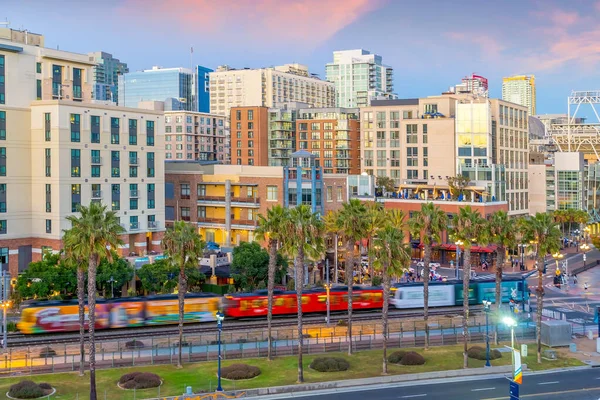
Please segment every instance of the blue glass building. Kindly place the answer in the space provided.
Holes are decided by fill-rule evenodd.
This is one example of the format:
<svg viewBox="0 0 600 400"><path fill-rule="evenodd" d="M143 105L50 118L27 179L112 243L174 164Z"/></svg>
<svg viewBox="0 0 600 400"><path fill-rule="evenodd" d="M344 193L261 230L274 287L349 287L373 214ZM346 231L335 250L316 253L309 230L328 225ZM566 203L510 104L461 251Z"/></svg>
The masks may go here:
<svg viewBox="0 0 600 400"><path fill-rule="evenodd" d="M200 112L209 113L210 111L209 81L209 73L214 71L213 70L202 66L198 65L197 70L196 84L197 90L196 89L197 111Z"/></svg>
<svg viewBox="0 0 600 400"><path fill-rule="evenodd" d="M118 76L129 72L127 64L122 62L118 59L114 58L111 54L100 51L98 52L88 53L88 55L96 64L93 71L93 98L97 100L111 101L118 104Z"/></svg>

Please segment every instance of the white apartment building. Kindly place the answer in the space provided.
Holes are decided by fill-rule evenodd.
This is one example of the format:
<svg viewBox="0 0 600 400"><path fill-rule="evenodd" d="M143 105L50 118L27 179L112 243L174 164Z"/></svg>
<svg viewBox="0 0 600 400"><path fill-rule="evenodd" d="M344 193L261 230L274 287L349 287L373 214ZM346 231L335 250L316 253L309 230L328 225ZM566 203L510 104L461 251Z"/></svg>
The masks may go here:
<svg viewBox="0 0 600 400"><path fill-rule="evenodd" d="M518 76L505 77L503 78L502 87L502 99L506 101L528 107L527 108L529 115L536 115L536 96L535 75L516 75Z"/></svg>
<svg viewBox="0 0 600 400"><path fill-rule="evenodd" d="M229 116L231 107L254 106L274 107L281 103L294 102L306 103L312 107L331 107L335 105L335 91L334 84L320 79L308 71L308 67L300 64L285 64L287 65L257 69L235 69L225 66L218 67L216 71L210 73L210 113Z"/></svg>
<svg viewBox="0 0 600 400"><path fill-rule="evenodd" d="M101 202L116 211L124 228L122 253L143 253L148 250L158 250L164 229L164 120L162 112L117 107L92 101L93 67L87 55L60 51L0 38L0 263L14 276L28 266L29 262L41 259L43 251L58 251L61 247L62 231L69 228L66 217L75 214L78 204L86 205L93 201Z"/></svg>

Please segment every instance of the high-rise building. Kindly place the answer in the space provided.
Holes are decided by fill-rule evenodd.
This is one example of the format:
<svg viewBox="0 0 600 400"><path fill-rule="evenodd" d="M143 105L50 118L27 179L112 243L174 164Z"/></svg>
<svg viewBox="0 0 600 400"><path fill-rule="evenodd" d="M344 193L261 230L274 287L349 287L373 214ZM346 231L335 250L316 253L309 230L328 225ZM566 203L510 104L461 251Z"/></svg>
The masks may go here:
<svg viewBox="0 0 600 400"><path fill-rule="evenodd" d="M536 98L535 75L517 75L503 78L502 91L502 99L506 101L528 107L528 115L536 115Z"/></svg>
<svg viewBox="0 0 600 400"><path fill-rule="evenodd" d="M301 102L306 103L311 107L330 107L335 105L334 84L322 80L308 71L308 67L300 64L285 64L287 65L257 69L234 69L227 66L219 66L216 71L210 73L210 112L216 114L229 115L231 107L240 107L249 106L276 107L280 104L291 102Z"/></svg>
<svg viewBox="0 0 600 400"><path fill-rule="evenodd" d="M230 124L231 134L231 163L238 165L268 166L268 107L248 107L235 107L231 108Z"/></svg>
<svg viewBox="0 0 600 400"><path fill-rule="evenodd" d="M372 100L379 99L394 99L398 97L393 93L393 68L382 63L382 57L362 49L357 50L335 51L333 55L333 62L326 65L326 80L335 84L336 94L336 106L347 108L370 106Z"/></svg>
<svg viewBox="0 0 600 400"><path fill-rule="evenodd" d="M228 144L229 131L226 116L205 113L182 111L165 111L165 160L183 160L216 161L227 164L231 163Z"/></svg>
<svg viewBox="0 0 600 400"><path fill-rule="evenodd" d="M455 86L450 88L450 92L459 94L468 93L484 97L488 97L488 79L484 77L479 75L472 74L464 78L463 78L461 83Z"/></svg>
<svg viewBox="0 0 600 400"><path fill-rule="evenodd" d="M96 52L88 53L90 60L95 63L93 70L93 97L95 100L110 101L118 105L118 85L119 75L130 72L126 63L122 63L119 59L113 58L112 54L100 51Z"/></svg>
<svg viewBox="0 0 600 400"><path fill-rule="evenodd" d="M193 111L197 110L194 89L194 78L195 74L190 69L182 68L164 68L155 66L151 69L127 73L119 76L118 90L119 106L131 107L136 108L140 102L149 101L158 101L165 102L165 110L178 110Z"/></svg>
<svg viewBox="0 0 600 400"><path fill-rule="evenodd" d="M214 70L198 65L196 68L196 93L197 111L203 113L210 113L210 99L209 90L210 74Z"/></svg>
<svg viewBox="0 0 600 400"><path fill-rule="evenodd" d="M141 253L160 249L160 240L164 231L164 120L161 112L112 106L92 102L94 62L88 56L0 39L0 265L7 266L13 276L27 267L29 262L39 260L45 251L57 252L60 248L63 231L71 227L66 217L77 213L78 206L100 201L116 212L124 228L122 254Z"/></svg>

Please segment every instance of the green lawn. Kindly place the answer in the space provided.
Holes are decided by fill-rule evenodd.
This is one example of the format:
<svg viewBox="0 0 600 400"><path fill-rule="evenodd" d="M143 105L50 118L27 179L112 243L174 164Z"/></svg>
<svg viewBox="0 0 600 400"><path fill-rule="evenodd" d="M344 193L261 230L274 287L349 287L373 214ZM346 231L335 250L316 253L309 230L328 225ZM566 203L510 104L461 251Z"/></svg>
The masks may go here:
<svg viewBox="0 0 600 400"><path fill-rule="evenodd" d="M103 400L105 391L107 399L133 400L133 392L118 389L116 383L122 374L134 371L146 371L156 373L162 378L164 383L160 390L160 395L181 395L187 386L191 386L196 391L215 389L217 381L216 373L217 366L215 361L185 365L182 370L168 365L102 370L97 372L98 397ZM260 367L262 371L260 377L247 381L223 381L223 388L227 390L285 385L295 384L297 377L297 357L282 357L268 363L265 359L249 359L242 362ZM329 353L329 355L342 357L350 361L350 371L335 373L320 373L306 367L317 355L304 356L305 382L315 382L380 376L382 367L381 350L360 351L351 357L341 353ZM426 364L422 366L409 366L389 365L389 374L401 374L456 369L462 368L463 359L461 346L449 346L447 347L436 347L424 353L421 348L416 350L425 356ZM31 378L36 382L48 382L58 389L53 399L83 400L88 398L88 375L82 378L75 373L61 373L63 374L36 375ZM582 365L578 360L562 358L556 361L544 361L539 367L535 361L536 357L530 348L530 356L522 360L532 369L537 370ZM4 399L9 386L27 377L0 379L0 398ZM158 389L147 389L136 392L136 399L157 397ZM511 361L508 353L503 353L503 358L492 361L492 365L509 365ZM469 359L469 367L482 367L485 362ZM224 361L223 366L242 361Z"/></svg>

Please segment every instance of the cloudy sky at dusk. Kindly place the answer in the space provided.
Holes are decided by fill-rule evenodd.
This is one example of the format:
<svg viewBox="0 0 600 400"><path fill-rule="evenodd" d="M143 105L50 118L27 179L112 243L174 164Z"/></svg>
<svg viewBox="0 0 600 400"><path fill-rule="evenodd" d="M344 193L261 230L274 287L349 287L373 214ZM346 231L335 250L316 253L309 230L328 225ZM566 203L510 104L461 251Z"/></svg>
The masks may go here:
<svg viewBox="0 0 600 400"><path fill-rule="evenodd" d="M82 53L103 50L128 63L131 70L145 69L155 65L170 67L190 65L190 46L194 48L193 63L213 68L224 63L237 68L268 66L294 62L306 64L324 78L324 65L332 60L332 50L363 48L381 55L385 63L394 67L396 92L402 97L415 97L439 94L468 74L475 72L488 78L492 97L501 97L501 77L516 74L536 74L538 113L566 113L566 98L571 90L599 90L600 60L600 1L584 0L506 0L493 2L477 0L433 0L426 2L406 0L172 0L0 0L0 20L8 19L13 29L25 29L46 35L46 46Z"/></svg>

